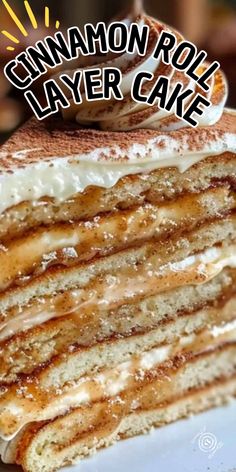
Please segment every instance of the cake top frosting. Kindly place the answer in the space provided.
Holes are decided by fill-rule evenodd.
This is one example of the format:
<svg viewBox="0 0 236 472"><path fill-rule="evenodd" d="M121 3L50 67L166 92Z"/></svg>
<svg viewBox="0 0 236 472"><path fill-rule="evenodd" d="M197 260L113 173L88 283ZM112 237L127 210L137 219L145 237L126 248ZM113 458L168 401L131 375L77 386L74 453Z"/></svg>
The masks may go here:
<svg viewBox="0 0 236 472"><path fill-rule="evenodd" d="M177 167L181 173L194 164L209 156L219 155L225 152L236 153L236 127L235 112L228 110L223 115L220 121L214 126L194 128L184 128L167 133L153 130L139 130L127 132L106 132L89 129L78 129L78 125L63 124L62 120L39 123L34 118L23 127L1 148L0 155L0 214L8 208L25 201L30 201L34 202L43 197L47 196L59 201L64 201L79 192L83 192L88 186L96 186L106 188L112 187L124 176L141 173L147 173L159 168L168 167Z"/></svg>
<svg viewBox="0 0 236 472"><path fill-rule="evenodd" d="M112 164L135 164L150 161L156 162L158 168L158 161L172 157L176 159L176 166L183 156L203 154L213 155L225 152L236 152L236 112L226 108L223 116L214 126L194 128L185 128L169 132L164 132L146 129L141 129L125 132L111 132L82 128L73 123L67 123L55 118L40 123L34 118L17 131L0 149L0 173L14 172L14 170L39 163L51 162L65 158L71 162L87 161L91 163Z"/></svg>

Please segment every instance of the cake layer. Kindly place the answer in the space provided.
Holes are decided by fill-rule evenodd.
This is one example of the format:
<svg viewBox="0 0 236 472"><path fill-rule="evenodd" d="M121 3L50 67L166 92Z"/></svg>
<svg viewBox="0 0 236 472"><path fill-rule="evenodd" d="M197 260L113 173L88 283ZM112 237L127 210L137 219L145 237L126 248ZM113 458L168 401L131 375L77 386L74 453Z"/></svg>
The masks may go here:
<svg viewBox="0 0 236 472"><path fill-rule="evenodd" d="M19 432L23 426L34 421L47 420L63 414L70 409L119 394L123 391L129 391L140 387L140 383L146 383L151 371L158 372L163 369L169 371L177 364L182 365L189 362L196 357L218 349L222 346L228 344L236 345L236 320L208 329L182 336L186 323L185 319L181 318L172 325L162 328L168 332L173 341L171 344L162 344L166 335L159 331L146 335L134 336L130 339L114 343L105 343L96 345L89 349L81 349L55 359L49 366L40 370L32 375L19 379L17 383L7 386L2 386L0 398L0 438L9 439ZM236 370L236 356L231 361ZM173 395L174 386L172 385L170 390ZM229 374L230 370L230 363L227 367Z"/></svg>
<svg viewBox="0 0 236 472"><path fill-rule="evenodd" d="M73 464L86 457L93 454L100 448L112 446L116 441L141 434L145 434L153 427L159 427L182 418L187 417L226 403L236 394L236 382L235 378L230 381L218 382L208 387L191 392L176 401L152 410L147 410L135 412L123 417L118 425L108 420L108 414L111 418L112 409L107 408L107 414L100 410L91 415L87 414L86 421L82 416L84 412L74 412L66 417L60 418L52 424L44 425L38 431L36 426L25 433L17 451L17 463L22 465L25 472L41 471L50 472L62 466ZM84 432L82 424L88 426L92 421L95 425L93 431ZM68 431L73 426L72 434L66 437L61 433L62 429Z"/></svg>
<svg viewBox="0 0 236 472"><path fill-rule="evenodd" d="M165 264L161 264L157 256L152 254L137 265L120 267L118 276L109 272L92 281L83 288L77 288L67 294L67 300L61 295L34 300L33 306L26 306L25 310L17 306L7 314L3 313L1 316L0 329L3 333L3 338L8 337L15 333L41 324L51 319L67 314L69 309L71 314L77 312L89 314L96 313L109 309L116 309L124 303L130 303L143 298L185 285L199 285L207 282L216 276L227 267L236 268L236 244L232 243L227 246L215 246L174 262L167 260ZM63 300L68 301L63 307ZM61 313L58 311L62 307Z"/></svg>
<svg viewBox="0 0 236 472"><path fill-rule="evenodd" d="M186 286L145 299L135 304L121 306L116 310L105 310L99 313L94 312L89 314L83 313L79 310L44 323L22 332L23 324L21 319L13 319L1 332L0 353L1 357L0 370L0 382L9 383L16 381L18 375L24 373L32 373L40 364L49 362L52 358L70 350L75 350L79 347L88 347L106 341L119 342L119 339L146 333L156 328L155 335L157 343L171 343L177 336L200 330L204 328L225 322L236 318L236 270L225 269L224 271L209 282L200 286ZM31 305L29 309L32 319L32 324L39 321ZM19 329L19 333L4 341L4 337ZM178 328L173 324L176 319ZM68 310L69 306L64 302ZM62 314L58 310L57 315ZM28 328L24 323L24 329Z"/></svg>
<svg viewBox="0 0 236 472"><path fill-rule="evenodd" d="M182 366L177 363L171 372L150 372L148 382L141 382L138 390L128 391L107 401L103 401L68 412L65 416L57 418L51 422L39 422L31 424L10 443L3 442L1 446L2 456L5 462L16 462L24 467L25 472L45 471L50 472L54 470L95 452L97 448L110 445L119 439L146 432L153 426L158 426L221 404L236 395L236 358L236 345L227 345L216 351L199 356Z"/></svg>
<svg viewBox="0 0 236 472"><path fill-rule="evenodd" d="M139 247L121 251L113 255L81 263L74 267L64 268L58 266L50 268L43 274L38 276L31 280L24 279L20 286L8 290L0 295L0 321L6 324L7 310L17 305L24 306L33 298L43 297L61 291L65 291L73 288L73 303L75 308L88 311L101 310L118 307L127 302L132 303L137 300L179 286L205 283L223 270L226 266L235 267L235 260L236 214L227 218L207 224L179 238L163 241L147 243ZM51 306L49 313L44 313L42 322L55 316L55 307Z"/></svg>
<svg viewBox="0 0 236 472"><path fill-rule="evenodd" d="M207 158L182 173L175 166L162 169L155 170L150 173L142 173L135 175L130 175L120 179L115 186L106 189L90 185L86 190L73 195L67 200L59 202L54 198L45 196L32 202L27 200L17 205L13 205L0 215L0 239L4 241L24 234L31 229L43 225L50 225L69 221L73 222L90 219L98 215L123 209L124 210L131 209L137 206L149 204L163 205L163 201L174 200L186 194L197 193L212 188L223 186L234 191L236 187L236 146L235 153L226 153L216 156Z"/></svg>
<svg viewBox="0 0 236 472"><path fill-rule="evenodd" d="M56 265L71 266L81 261L87 261L97 257L106 255L150 241L163 241L174 233L175 239L177 234L191 230L209 220L222 217L236 208L236 194L225 187L213 190L209 190L200 194L186 196L164 205L158 205L148 204L129 211L121 211L84 222L55 225L49 228L42 227L16 240L1 247L0 256L0 266L5 268L0 274L0 291L4 290L18 281L23 280L27 276L28 281L30 275L34 276L42 273L52 266Z"/></svg>

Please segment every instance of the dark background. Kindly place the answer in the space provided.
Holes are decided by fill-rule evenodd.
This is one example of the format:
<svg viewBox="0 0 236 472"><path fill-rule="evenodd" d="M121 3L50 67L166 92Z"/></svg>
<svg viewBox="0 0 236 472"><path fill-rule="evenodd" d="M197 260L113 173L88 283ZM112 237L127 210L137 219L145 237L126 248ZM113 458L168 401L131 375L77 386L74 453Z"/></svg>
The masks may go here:
<svg viewBox="0 0 236 472"><path fill-rule="evenodd" d="M230 91L228 105L236 108L236 0L144 0L144 6L147 13L179 29L185 37L195 43L198 47L202 47L207 50L210 60L219 60L228 78ZM54 26L56 19L60 20L61 29L74 25L82 26L87 22L95 22L103 20L107 20L120 13L122 9L126 10L132 5L132 1L124 0L30 0L30 4L38 19L40 18L38 31L30 31L28 42L32 44L45 36L44 15L44 8L46 4L50 9L50 17L51 33L55 32ZM12 43L1 35L0 36L0 142L4 141L18 125L28 117L29 113L22 93L11 89L3 74L4 63L9 61L12 53L6 51L6 47ZM27 40L22 41L22 37L15 28L14 24L2 4L0 10L0 31L7 30L21 39L21 48L26 48ZM27 22L23 0L8 0L24 24Z"/></svg>

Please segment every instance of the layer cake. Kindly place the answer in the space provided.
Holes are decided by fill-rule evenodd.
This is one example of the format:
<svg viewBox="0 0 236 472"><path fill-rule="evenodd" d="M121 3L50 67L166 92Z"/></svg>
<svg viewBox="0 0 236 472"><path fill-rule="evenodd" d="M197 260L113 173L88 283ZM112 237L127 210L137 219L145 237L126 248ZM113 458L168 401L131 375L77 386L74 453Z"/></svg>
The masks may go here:
<svg viewBox="0 0 236 472"><path fill-rule="evenodd" d="M125 131L113 131L114 121L97 106L96 113L89 108L70 109L70 116L81 123L62 122L60 117L41 123L32 118L0 150L0 238L0 454L4 462L21 465L25 472L52 472L67 464L71 464L118 440L148 431L153 426L161 426L178 419L224 403L236 395L236 111L223 109L227 94L227 86L223 74L219 71L212 86L213 108L206 123L194 129L169 117L156 116L158 109L152 109L152 120L145 124L144 110L131 110L140 117L131 130L130 109L123 108L124 115L117 125ZM96 115L101 129L87 128L80 123L92 124Z"/></svg>

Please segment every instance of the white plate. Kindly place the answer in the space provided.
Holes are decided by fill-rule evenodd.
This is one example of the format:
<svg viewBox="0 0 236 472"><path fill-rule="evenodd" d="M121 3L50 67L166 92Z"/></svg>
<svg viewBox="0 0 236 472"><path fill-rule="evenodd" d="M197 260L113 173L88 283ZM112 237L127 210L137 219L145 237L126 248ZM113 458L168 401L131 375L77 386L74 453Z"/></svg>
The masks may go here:
<svg viewBox="0 0 236 472"><path fill-rule="evenodd" d="M94 457L83 461L77 466L63 469L63 472L171 472L236 472L236 400L230 405L198 415L187 420L183 420L154 431L151 434L123 441L105 450L99 452ZM20 472L19 468L0 465L0 472Z"/></svg>

